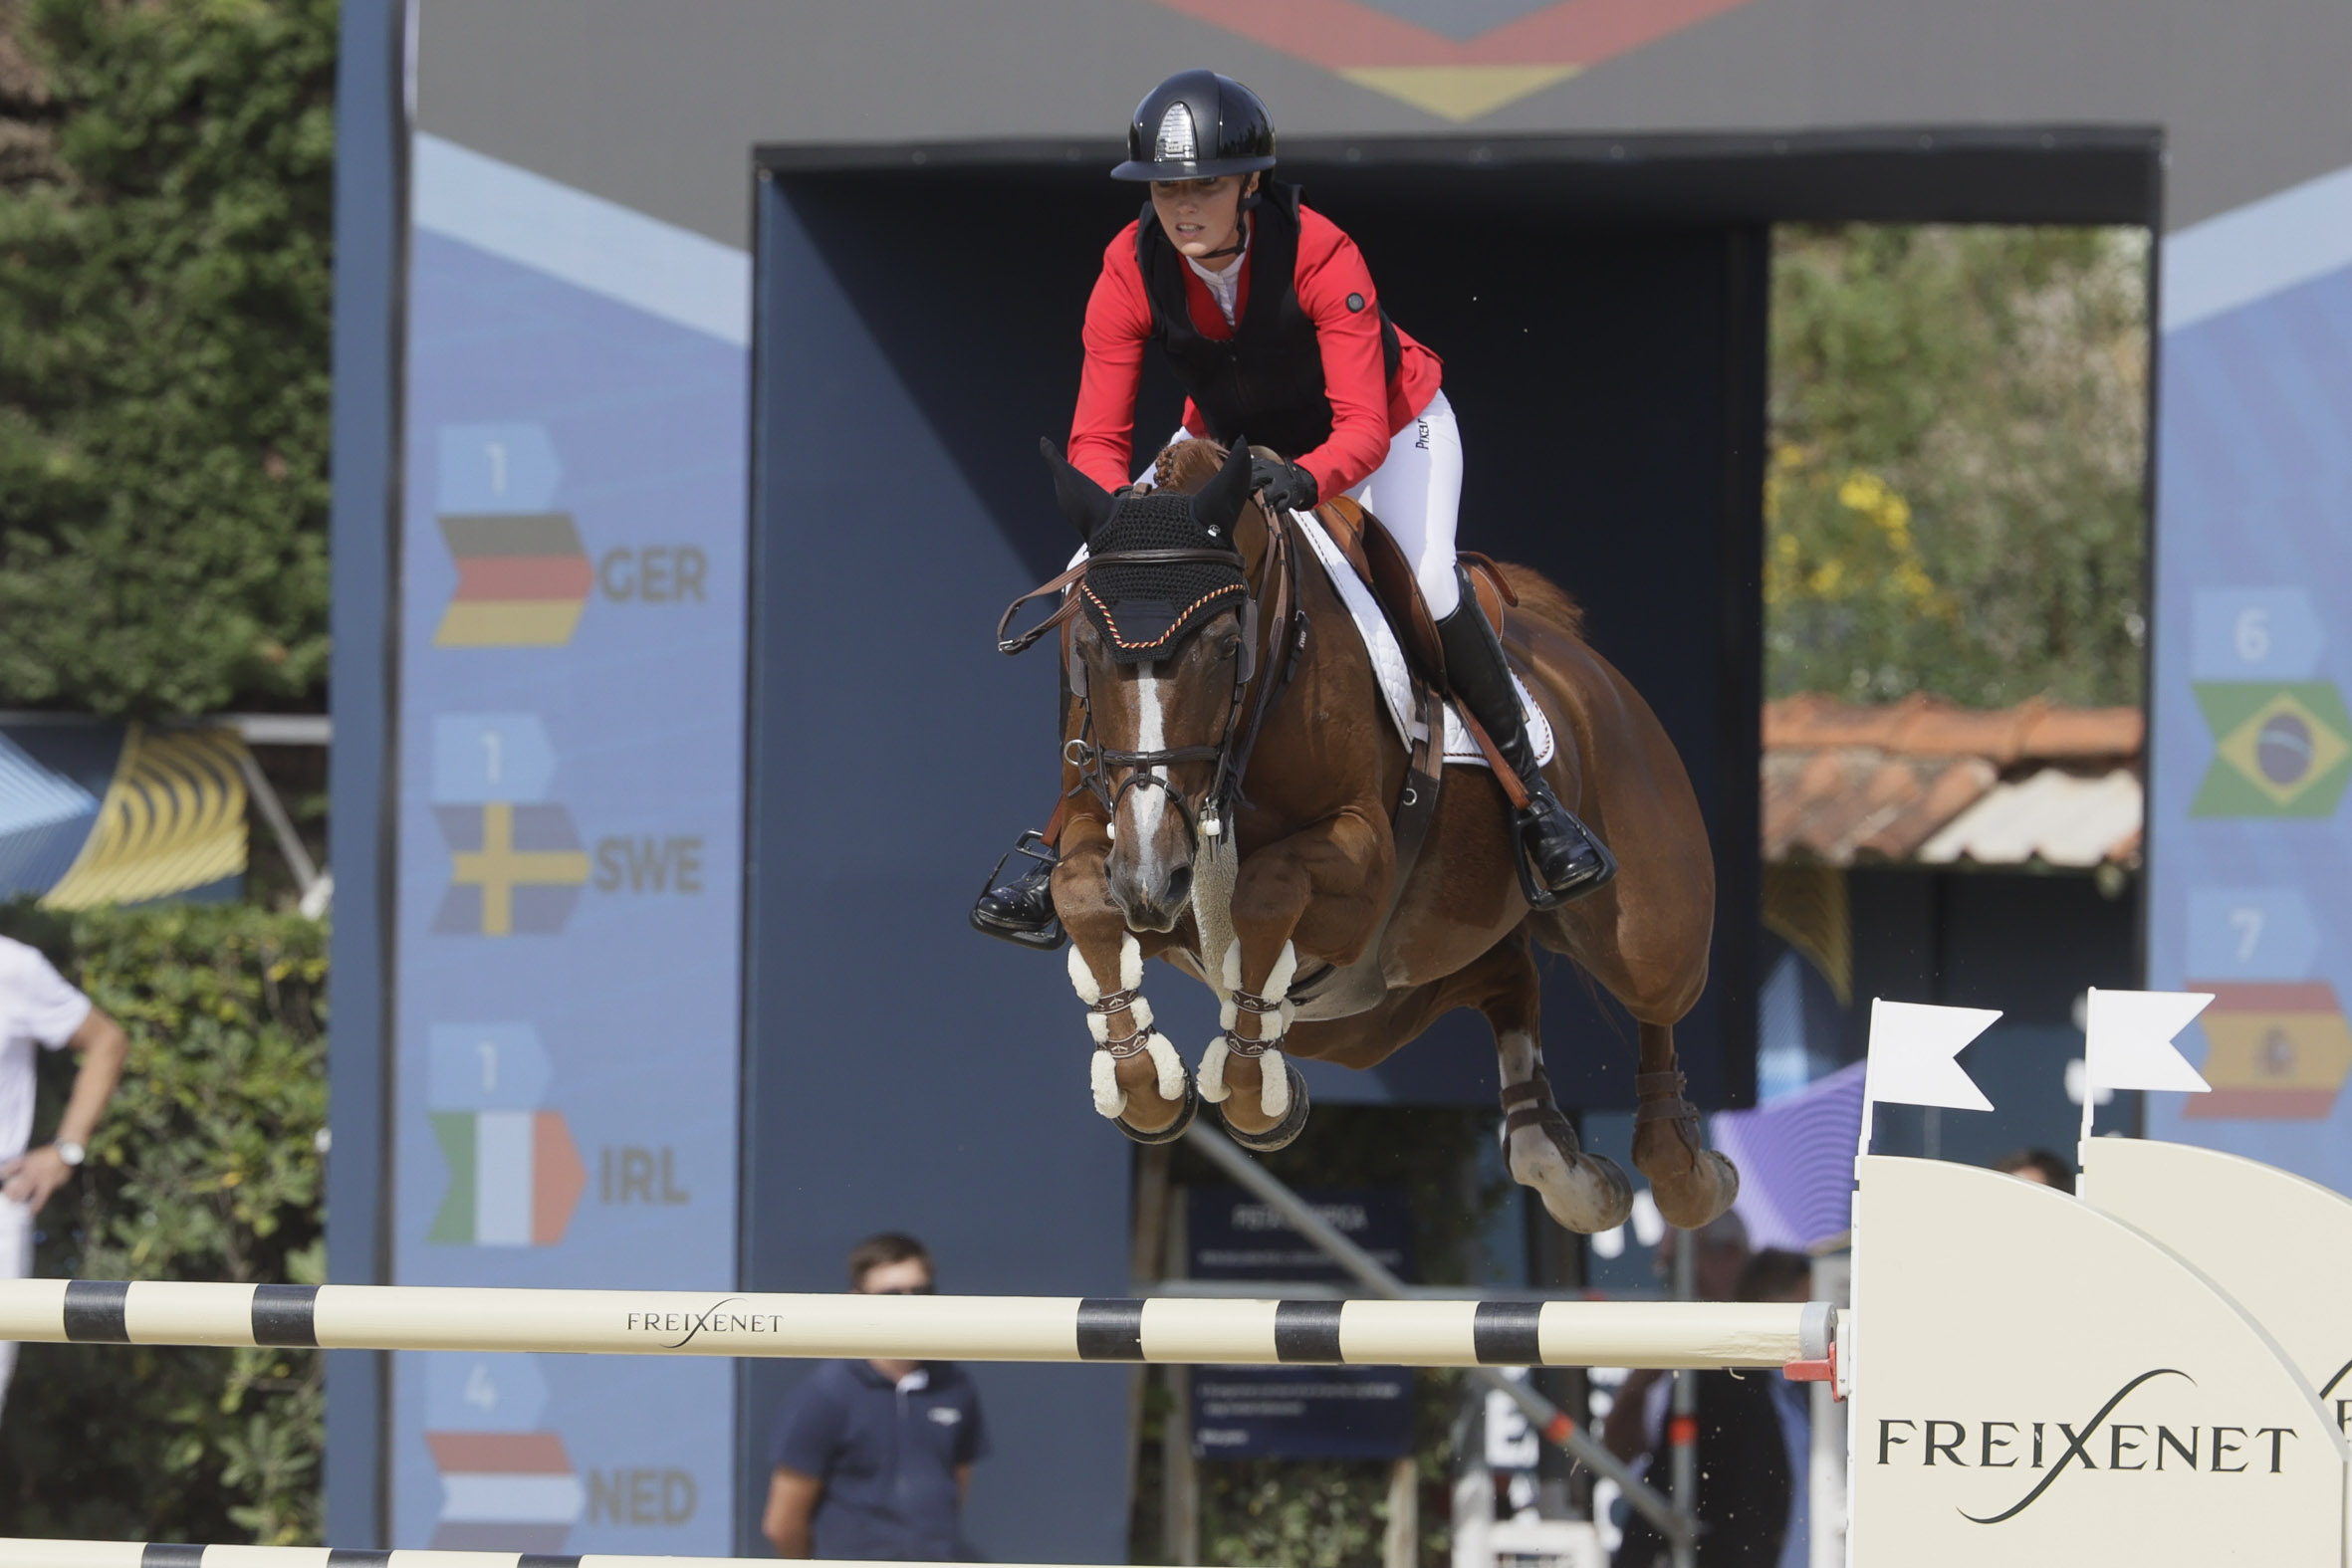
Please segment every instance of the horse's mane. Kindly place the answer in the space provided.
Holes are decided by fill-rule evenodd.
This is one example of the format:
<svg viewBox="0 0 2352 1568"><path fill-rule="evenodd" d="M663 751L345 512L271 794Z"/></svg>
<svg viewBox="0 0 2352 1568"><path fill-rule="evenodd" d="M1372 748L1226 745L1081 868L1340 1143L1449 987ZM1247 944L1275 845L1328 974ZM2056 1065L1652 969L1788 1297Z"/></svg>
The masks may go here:
<svg viewBox="0 0 2352 1568"><path fill-rule="evenodd" d="M1531 566L1499 560L1496 564L1518 600L1517 610L1549 622L1576 638L1582 638L1582 609L1566 591ZM1225 451L1212 441L1194 439L1179 441L1162 450L1154 462L1154 481L1157 486L1182 494L1194 493L1216 475L1226 456Z"/></svg>
<svg viewBox="0 0 2352 1568"><path fill-rule="evenodd" d="M1158 453L1153 468L1155 486L1180 494L1190 494L1198 491L1219 471L1227 455L1215 442L1199 439L1176 441Z"/></svg>

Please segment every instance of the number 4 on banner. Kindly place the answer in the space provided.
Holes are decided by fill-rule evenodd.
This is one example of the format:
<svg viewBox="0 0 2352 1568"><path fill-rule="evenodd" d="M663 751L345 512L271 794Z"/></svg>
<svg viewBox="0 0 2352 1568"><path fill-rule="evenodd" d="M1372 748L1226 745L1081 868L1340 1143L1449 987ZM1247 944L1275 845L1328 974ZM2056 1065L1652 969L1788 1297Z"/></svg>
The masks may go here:
<svg viewBox="0 0 2352 1568"><path fill-rule="evenodd" d="M2138 1089L2210 1092L2210 1085L2172 1042L2215 999L2213 994L2091 990L2087 996L2081 1137L2087 1141L2092 1135L2092 1117L2099 1090Z"/></svg>

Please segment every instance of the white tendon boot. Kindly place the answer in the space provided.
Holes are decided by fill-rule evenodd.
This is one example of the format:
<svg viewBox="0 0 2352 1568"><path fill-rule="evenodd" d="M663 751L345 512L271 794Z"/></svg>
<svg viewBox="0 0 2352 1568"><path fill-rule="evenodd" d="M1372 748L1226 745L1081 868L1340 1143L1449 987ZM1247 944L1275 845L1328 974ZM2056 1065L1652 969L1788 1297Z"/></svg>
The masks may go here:
<svg viewBox="0 0 2352 1568"><path fill-rule="evenodd" d="M1279 1120L1290 1111L1289 1072L1279 1045L1294 1018L1295 1007L1285 999L1297 967L1294 944L1287 942L1271 972L1262 999L1276 1009L1260 1013L1262 1031L1258 1041L1267 1047L1257 1058L1262 1072L1261 1111ZM1225 1067L1230 1051L1227 1038L1237 1027L1241 1009L1235 998L1242 993L1241 950L1238 938L1228 948L1222 964L1221 1018L1222 1031L1206 1048L1196 1078L1196 1088L1203 1101L1222 1103L1231 1092L1225 1080Z"/></svg>
<svg viewBox="0 0 2352 1568"><path fill-rule="evenodd" d="M1173 1043L1153 1027L1154 1016L1149 1002L1138 995L1142 972L1142 956L1135 936L1123 935L1117 992L1130 1015L1133 1032L1118 1042L1111 1041L1109 1013L1120 1010L1120 1005L1102 1006L1105 994L1076 946L1068 954L1068 971L1075 993L1090 1008L1087 1022L1097 1047L1092 1056L1090 1070L1093 1107L1105 1118L1117 1119L1125 1110L1125 1093L1116 1080L1116 1060L1138 1048L1148 1054L1156 1071L1158 1092L1163 1099L1181 1100L1184 1093L1184 1070Z"/></svg>

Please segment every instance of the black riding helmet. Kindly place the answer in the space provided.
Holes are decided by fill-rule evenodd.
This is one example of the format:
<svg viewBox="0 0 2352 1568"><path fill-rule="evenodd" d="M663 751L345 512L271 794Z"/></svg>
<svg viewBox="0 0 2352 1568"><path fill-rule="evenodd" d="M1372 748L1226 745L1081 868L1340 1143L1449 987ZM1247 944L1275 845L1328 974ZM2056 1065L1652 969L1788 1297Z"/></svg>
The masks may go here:
<svg viewBox="0 0 2352 1568"><path fill-rule="evenodd" d="M1171 181L1207 178L1270 169L1275 165L1276 138L1272 118L1263 102L1238 81L1201 68L1171 76L1144 98L1135 111L1128 132L1128 159L1111 170L1112 178L1133 181Z"/></svg>

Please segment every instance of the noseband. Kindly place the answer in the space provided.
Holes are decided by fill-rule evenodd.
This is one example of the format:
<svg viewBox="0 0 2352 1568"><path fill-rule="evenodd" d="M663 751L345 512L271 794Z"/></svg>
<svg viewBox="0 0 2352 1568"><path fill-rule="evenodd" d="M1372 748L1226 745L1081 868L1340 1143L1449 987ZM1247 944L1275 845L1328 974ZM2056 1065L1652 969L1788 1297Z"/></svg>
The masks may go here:
<svg viewBox="0 0 2352 1568"><path fill-rule="evenodd" d="M998 626L998 651L1018 655L1076 615L1081 601L1075 588L1093 567L1149 564L1212 563L1240 567L1245 575L1241 641L1230 705L1217 743L1129 752L1095 744L1089 685L1082 678L1071 682L1083 716L1080 737L1065 743L1063 761L1078 771L1079 783L1068 792L1091 791L1112 818L1127 791L1146 785L1162 788L1196 836L1221 837L1228 807L1244 798L1241 784L1267 715L1291 679L1306 636L1306 620L1297 589L1297 561L1289 529L1273 509L1265 511L1269 543L1258 584L1248 584L1246 562L1237 549L1163 549L1110 552L1090 557L1011 603ZM1212 761L1217 767L1198 809L1154 769ZM1037 626L1009 635L1010 623L1026 604L1058 593L1062 603ZM1270 592L1273 645L1265 662L1267 679L1257 680L1261 602ZM1105 770L1128 770L1114 785ZM1253 683L1258 691L1254 706L1249 701Z"/></svg>

